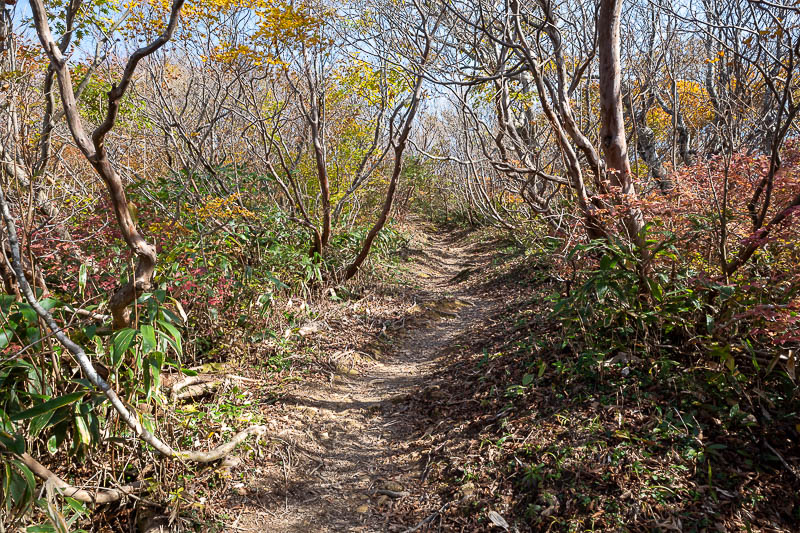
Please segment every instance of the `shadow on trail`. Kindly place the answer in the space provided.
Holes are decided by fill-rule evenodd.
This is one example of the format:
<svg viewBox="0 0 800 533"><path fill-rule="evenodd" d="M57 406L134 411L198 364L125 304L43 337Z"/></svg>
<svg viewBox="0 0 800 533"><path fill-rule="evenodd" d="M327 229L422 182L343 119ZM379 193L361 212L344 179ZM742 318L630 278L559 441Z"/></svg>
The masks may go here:
<svg viewBox="0 0 800 533"><path fill-rule="evenodd" d="M577 526L602 530L661 531L699 530L708 527L731 531L749 525L755 530L796 531L800 524L800 481L764 443L772 442L786 460L796 463L800 450L791 436L792 423L775 420L776 433L759 435L759 426L729 426L721 421L731 409L730 401L708 382L709 373L686 355L673 353L670 367L646 356L614 365L561 347L560 325L549 318L548 295L568 292L568 285L549 266L520 260L487 280L469 280L462 289L474 298L501 301L468 329L449 339L427 384L438 391L435 397L418 394L408 400L409 412L418 413L419 424L414 437L429 453L434 472L418 492L437 494L419 513L410 503L406 525L450 502L451 506L436 521L442 531L496 531L487 518L489 511L500 513L516 531L565 530Z"/></svg>
<svg viewBox="0 0 800 533"><path fill-rule="evenodd" d="M396 285L388 294L402 309L379 307L368 319L379 328L374 337L348 349L366 354L374 342L383 342L379 357L359 360L358 368L332 374L329 383L306 381L293 384L275 404L271 423L278 428L264 479L241 490L230 504L244 507L239 516L251 524L260 519L268 531L378 532L407 527L438 501L438 496L425 490L420 480L428 475L432 453L419 438L434 424L441 423L440 411L436 407L425 413L415 407L441 393L430 383L440 367L442 354L463 341L459 339L481 324L488 307L484 297L473 298L471 290L452 282L452 278L464 269L487 263L490 254L474 252L476 245L465 245L462 235L419 234L419 244L406 248L402 254L407 260L401 265L405 283Z"/></svg>

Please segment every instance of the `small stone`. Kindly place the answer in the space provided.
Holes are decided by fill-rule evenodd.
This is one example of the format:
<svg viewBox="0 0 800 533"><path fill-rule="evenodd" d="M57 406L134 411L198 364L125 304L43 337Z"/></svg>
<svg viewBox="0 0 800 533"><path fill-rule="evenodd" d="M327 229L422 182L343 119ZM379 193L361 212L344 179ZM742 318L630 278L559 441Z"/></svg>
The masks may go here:
<svg viewBox="0 0 800 533"><path fill-rule="evenodd" d="M501 515L494 511L490 511L487 516L494 525L507 530L509 529L509 525L505 519Z"/></svg>
<svg viewBox="0 0 800 533"><path fill-rule="evenodd" d="M318 322L311 322L299 328L298 332L300 336L304 337L318 332L321 330L321 324Z"/></svg>
<svg viewBox="0 0 800 533"><path fill-rule="evenodd" d="M459 492L462 498L466 498L470 496L475 492L475 488L473 483L468 482L460 487Z"/></svg>
<svg viewBox="0 0 800 533"><path fill-rule="evenodd" d="M403 485L395 481L387 481L384 485L384 489L395 492L400 492L404 491L404 489Z"/></svg>

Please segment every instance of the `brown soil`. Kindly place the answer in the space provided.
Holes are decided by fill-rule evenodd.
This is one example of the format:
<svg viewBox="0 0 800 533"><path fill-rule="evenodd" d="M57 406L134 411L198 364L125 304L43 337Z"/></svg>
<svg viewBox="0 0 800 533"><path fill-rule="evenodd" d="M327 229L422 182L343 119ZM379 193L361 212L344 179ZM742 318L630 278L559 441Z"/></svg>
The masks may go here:
<svg viewBox="0 0 800 533"><path fill-rule="evenodd" d="M332 358L336 371L327 382L309 379L291 385L267 414L275 431L274 450L261 461L248 460L243 482L231 483L233 494L225 504L230 523L223 527L232 531L340 532L407 531L427 518L436 519L436 510L449 503L424 488L435 450L429 449L431 433L447 421L441 416L450 400L433 379L444 367L444 356L454 347L453 342L478 326L501 305L498 296L475 295L463 281L486 265L491 256L451 234L435 236L429 233L416 233L408 247L402 286L390 300L404 308L394 310L395 319L384 323L379 339L358 350L337 351ZM334 332L347 340L347 329ZM378 356L369 358L367 350Z"/></svg>

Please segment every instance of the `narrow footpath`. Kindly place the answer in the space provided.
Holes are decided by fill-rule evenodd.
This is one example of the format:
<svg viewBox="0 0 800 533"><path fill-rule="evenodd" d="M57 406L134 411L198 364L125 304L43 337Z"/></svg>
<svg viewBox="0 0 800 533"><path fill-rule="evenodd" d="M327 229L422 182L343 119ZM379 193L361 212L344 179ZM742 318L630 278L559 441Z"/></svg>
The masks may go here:
<svg viewBox="0 0 800 533"><path fill-rule="evenodd" d="M411 260L404 263L408 284L398 290L411 291L407 299L417 302L405 311L405 317L385 331L385 352L357 371L342 370L327 384L303 381L279 400L286 415L275 420L279 444L257 472L264 472L263 491L241 490L243 503L230 511L236 518L229 531L298 532L373 532L426 530L443 504L435 494L426 494L425 483L435 451L426 448L425 437L443 422L436 406L449 401L436 385L431 385L431 377L442 368L441 359L457 338L477 326L502 303L472 294L460 281L489 262L492 257L452 235L434 235L422 232L413 238L409 252ZM420 408L419 397L427 400ZM347 336L347 331L332 332Z"/></svg>

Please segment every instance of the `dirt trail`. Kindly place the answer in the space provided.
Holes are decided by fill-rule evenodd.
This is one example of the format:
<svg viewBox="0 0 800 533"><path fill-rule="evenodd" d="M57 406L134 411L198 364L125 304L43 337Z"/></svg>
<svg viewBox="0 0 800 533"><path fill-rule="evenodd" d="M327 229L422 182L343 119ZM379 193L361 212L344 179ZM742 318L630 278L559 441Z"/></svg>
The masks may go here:
<svg viewBox="0 0 800 533"><path fill-rule="evenodd" d="M434 406L427 413L411 406L410 398L424 397L446 402L430 379L454 339L482 321L499 302L473 296L456 282L489 258L450 235L423 234L414 237L411 246L407 289L417 303L407 311L408 318L387 333L390 347L382 357L353 372L342 371L329 385L303 381L281 399L286 415L274 421L278 427L296 429L279 432L281 445L275 449L281 460L263 468L264 480L260 491L239 489L245 502L232 511L231 531L342 532L405 531L413 521L402 517L402 505L412 505L417 516L423 516L441 506L437 497L422 490L431 454L418 439L441 422ZM336 335L347 335L347 331L335 331Z"/></svg>

